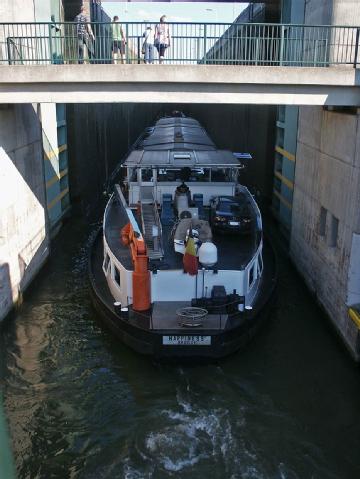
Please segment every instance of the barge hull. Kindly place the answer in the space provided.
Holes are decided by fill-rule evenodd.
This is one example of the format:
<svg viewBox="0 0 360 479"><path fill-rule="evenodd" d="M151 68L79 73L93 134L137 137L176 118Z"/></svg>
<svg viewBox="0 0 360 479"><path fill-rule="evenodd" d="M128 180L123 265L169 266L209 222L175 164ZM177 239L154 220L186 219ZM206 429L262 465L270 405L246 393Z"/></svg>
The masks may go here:
<svg viewBox="0 0 360 479"><path fill-rule="evenodd" d="M141 328L133 324L114 309L112 296L108 290L106 281L102 271L102 257L103 253L102 236L102 229L97 235L91 248L89 266L89 275L93 305L101 321L126 345L142 355L152 356L157 359L169 359L184 360L193 358L200 359L218 359L228 356L247 345L274 307L274 302L277 272L275 256L271 246L266 243L266 262L267 268L262 288L265 292L260 297L253 310L242 314L243 320L239 326L234 328L216 331L212 330L180 328L176 330L156 330L145 327ZM211 336L211 345L163 345L163 336Z"/></svg>

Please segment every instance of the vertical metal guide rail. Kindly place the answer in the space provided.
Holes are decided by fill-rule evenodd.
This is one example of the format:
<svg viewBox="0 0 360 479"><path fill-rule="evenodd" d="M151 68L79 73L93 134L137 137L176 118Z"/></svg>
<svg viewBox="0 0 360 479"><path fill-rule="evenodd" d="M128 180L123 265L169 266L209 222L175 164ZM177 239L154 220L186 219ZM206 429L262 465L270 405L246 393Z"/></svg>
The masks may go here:
<svg viewBox="0 0 360 479"><path fill-rule="evenodd" d="M333 65L349 65L355 67L359 64L360 27L286 24L236 23L231 24L219 23L169 23L171 42L165 53L165 63L176 64L216 64L326 67ZM79 41L77 24L72 22L54 23L0 23L0 64L22 64L26 65L49 64L69 64L80 63ZM84 61L88 63L112 63L112 49L113 43L111 23L95 22L90 24L94 37L94 41L87 33L83 39L86 51ZM144 22L124 22L122 26L126 39L124 62L129 63L143 63L142 49L143 34L149 24ZM158 58L155 48L155 63Z"/></svg>

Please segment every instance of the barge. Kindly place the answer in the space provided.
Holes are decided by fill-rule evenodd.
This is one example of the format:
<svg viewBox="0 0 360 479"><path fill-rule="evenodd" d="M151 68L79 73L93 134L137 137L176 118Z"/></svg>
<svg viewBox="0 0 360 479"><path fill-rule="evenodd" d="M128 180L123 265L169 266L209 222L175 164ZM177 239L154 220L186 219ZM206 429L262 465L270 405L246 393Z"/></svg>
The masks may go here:
<svg viewBox="0 0 360 479"><path fill-rule="evenodd" d="M253 195L240 181L243 162L251 156L218 149L204 129L195 119L181 116L161 118L153 127L147 129L134 146L122 166L124 172L122 184L116 184L105 210L102 227L95 239L90 252L89 273L93 303L102 320L122 342L139 353L159 359L168 358L179 360L189 358L219 359L232 353L247 344L271 309L277 280L275 256L270 244L264 240L261 214Z"/></svg>

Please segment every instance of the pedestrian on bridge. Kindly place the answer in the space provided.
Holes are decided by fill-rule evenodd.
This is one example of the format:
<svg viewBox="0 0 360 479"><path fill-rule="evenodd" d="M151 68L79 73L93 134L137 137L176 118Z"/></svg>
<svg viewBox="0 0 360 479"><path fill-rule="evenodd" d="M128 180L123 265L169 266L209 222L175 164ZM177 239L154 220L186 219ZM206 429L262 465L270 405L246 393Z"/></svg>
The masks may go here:
<svg viewBox="0 0 360 479"><path fill-rule="evenodd" d="M165 50L170 47L171 39L170 28L166 21L166 15L163 15L160 19L160 23L156 25L155 30L155 46L159 53L159 63L163 63L164 59Z"/></svg>
<svg viewBox="0 0 360 479"><path fill-rule="evenodd" d="M77 24L76 27L78 42L78 63L83 65L84 61L84 52L87 51L87 55L89 59L93 56L94 50L94 43L95 39L90 23L90 19L86 14L86 10L84 6L82 6L79 14L75 17L74 22Z"/></svg>
<svg viewBox="0 0 360 479"><path fill-rule="evenodd" d="M155 32L152 26L148 26L143 34L144 40L142 49L143 51L145 64L153 64L154 62L154 48L155 36Z"/></svg>
<svg viewBox="0 0 360 479"><path fill-rule="evenodd" d="M112 26L111 24L112 30L112 36L113 40L112 45L113 63L116 64L117 62L118 56L120 53L120 62L124 65L124 60L126 40L121 23L119 21L119 17L114 15Z"/></svg>

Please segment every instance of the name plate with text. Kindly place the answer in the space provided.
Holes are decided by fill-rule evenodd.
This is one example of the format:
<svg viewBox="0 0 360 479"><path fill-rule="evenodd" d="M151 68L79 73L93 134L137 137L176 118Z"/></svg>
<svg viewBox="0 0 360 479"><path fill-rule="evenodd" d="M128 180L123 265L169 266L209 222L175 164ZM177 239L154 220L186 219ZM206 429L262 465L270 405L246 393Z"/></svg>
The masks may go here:
<svg viewBox="0 0 360 479"><path fill-rule="evenodd" d="M162 345L177 345L194 346L211 345L211 336L191 335L169 335L167 336L163 336L162 341L163 339Z"/></svg>

